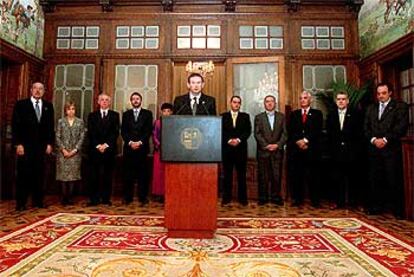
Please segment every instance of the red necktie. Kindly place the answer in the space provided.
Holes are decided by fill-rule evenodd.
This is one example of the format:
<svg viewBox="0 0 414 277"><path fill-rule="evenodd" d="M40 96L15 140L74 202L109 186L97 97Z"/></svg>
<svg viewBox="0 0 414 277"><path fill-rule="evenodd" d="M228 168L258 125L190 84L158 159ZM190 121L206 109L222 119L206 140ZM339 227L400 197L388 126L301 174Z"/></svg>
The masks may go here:
<svg viewBox="0 0 414 277"><path fill-rule="evenodd" d="M307 114L305 109L302 115L302 123L305 124L307 119Z"/></svg>

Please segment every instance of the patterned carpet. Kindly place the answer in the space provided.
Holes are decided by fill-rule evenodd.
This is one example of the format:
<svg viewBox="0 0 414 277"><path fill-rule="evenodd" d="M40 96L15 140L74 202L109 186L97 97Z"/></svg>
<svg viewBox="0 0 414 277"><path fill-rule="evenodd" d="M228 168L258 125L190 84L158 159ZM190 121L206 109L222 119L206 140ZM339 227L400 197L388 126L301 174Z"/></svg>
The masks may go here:
<svg viewBox="0 0 414 277"><path fill-rule="evenodd" d="M414 276L414 246L398 238L357 218L219 218L215 239L209 240L169 239L163 224L163 217L153 216L58 213L6 235L0 238L0 276L193 276L366 276Z"/></svg>

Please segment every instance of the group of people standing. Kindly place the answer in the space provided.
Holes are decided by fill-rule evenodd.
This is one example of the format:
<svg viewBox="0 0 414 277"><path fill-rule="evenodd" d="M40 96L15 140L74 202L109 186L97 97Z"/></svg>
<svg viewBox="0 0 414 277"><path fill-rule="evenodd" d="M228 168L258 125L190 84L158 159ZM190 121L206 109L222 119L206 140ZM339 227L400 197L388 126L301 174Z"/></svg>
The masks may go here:
<svg viewBox="0 0 414 277"><path fill-rule="evenodd" d="M276 111L276 98L270 94L264 98L264 112L254 116L254 136L257 142L258 182L258 206L270 203L280 205L285 204L281 195L282 162L285 149L287 154L288 182L293 206L300 206L304 203L306 184L312 207L320 207L322 175L331 177L330 189L336 200L331 209L362 204L368 214L378 214L387 209L391 210L397 218L402 218L404 201L402 173L402 159L401 138L406 135L408 127L408 104L392 98L392 89L389 84L379 83L376 88L377 102L370 105L364 113L349 106L349 95L344 91L339 91L335 96L336 109L328 113L326 121L326 141L323 132L323 115L321 111L311 108L312 96L310 92L304 91L300 94L299 100L300 108L291 112L287 120L284 114ZM238 179L238 200L241 205L247 205L246 187L247 140L252 130L248 114L240 112L241 98L233 95L230 102L231 111L223 114L223 152L224 184L222 205L228 205L232 197L232 170L236 168ZM367 169L368 184L361 184L362 176L357 176L361 165ZM330 155L329 168L323 168L323 147ZM361 160L365 160L367 155L368 166L362 165ZM366 199L361 201L360 193L366 193Z"/></svg>
<svg viewBox="0 0 414 277"><path fill-rule="evenodd" d="M124 204L130 204L134 197L134 182L138 183L138 199L142 207L148 203L150 172L147 159L150 149L150 139L152 135L154 149L152 193L157 196L156 200L162 202L164 193L164 165L160 158L161 136L161 122L158 118L154 123L152 112L142 107L142 95L134 91L130 96L131 108L122 114L122 123L120 127L120 114L110 109L112 97L101 93L98 98L99 109L89 114L86 129L82 120L76 117L76 106L72 101L64 105L65 116L58 121L55 134L53 105L43 99L44 85L36 81L31 88L31 97L17 102L14 109L12 122L13 142L16 147L17 161L16 210L24 210L30 193L33 198L32 202L35 207L43 208L43 177L45 156L52 153L54 144L57 155L56 168L56 178L62 185L62 204L71 204L75 181L81 180L81 153L84 140L88 139L88 153L90 173L88 206L102 204L111 205L112 179L119 131L123 140L123 154ZM336 196L336 202L333 208L343 207L353 201L357 186L356 166L364 145L368 145L369 175L369 191L368 212L374 214L382 211L384 200L388 200L396 216L402 216L402 166L400 138L405 135L408 127L408 109L406 104L391 98L392 90L389 84L382 83L377 86L377 103L370 105L364 115L349 108L349 97L346 92L339 92L335 97L337 109L327 114L326 129L333 176L332 190ZM312 207L320 207L322 160L323 115L321 111L311 108L312 94L304 90L299 97L300 108L291 112L288 118L277 110L277 99L271 94L264 98L264 111L254 117L253 134L257 143L257 158L258 206L268 204L285 205L281 192L281 181L285 151L287 155L288 178L293 206L301 206L305 198L305 184L307 184ZM232 200L234 167L237 174L237 200L243 207L248 205L246 178L247 170L247 141L253 131L249 114L240 111L242 100L240 96L232 96L230 100L230 110L222 114L222 149L223 171L222 206L228 206ZM167 103L161 104L161 116L176 114L199 115L216 115L215 99L202 92L205 84L202 75L193 72L187 79L188 93L175 98L174 104Z"/></svg>

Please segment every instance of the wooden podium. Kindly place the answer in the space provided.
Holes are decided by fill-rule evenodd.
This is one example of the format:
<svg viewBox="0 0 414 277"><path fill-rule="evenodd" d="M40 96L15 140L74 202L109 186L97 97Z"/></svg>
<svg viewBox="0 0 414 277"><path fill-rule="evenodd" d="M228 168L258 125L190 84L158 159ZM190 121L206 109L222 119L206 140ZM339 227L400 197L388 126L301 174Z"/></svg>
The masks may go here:
<svg viewBox="0 0 414 277"><path fill-rule="evenodd" d="M221 160L221 118L213 116L170 116L162 119L161 158L166 163L165 176L166 193L165 198L165 225L168 230L168 236L174 238L213 238L217 227L218 164Z"/></svg>

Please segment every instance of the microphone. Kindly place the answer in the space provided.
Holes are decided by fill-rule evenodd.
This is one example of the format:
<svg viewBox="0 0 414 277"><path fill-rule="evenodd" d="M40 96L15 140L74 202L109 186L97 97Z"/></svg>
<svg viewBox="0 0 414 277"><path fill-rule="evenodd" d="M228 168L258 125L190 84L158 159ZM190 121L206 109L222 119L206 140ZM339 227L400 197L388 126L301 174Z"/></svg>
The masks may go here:
<svg viewBox="0 0 414 277"><path fill-rule="evenodd" d="M178 109L176 113L173 114L178 115L179 115L182 110L186 107L188 107L188 103L186 102L185 101L184 105L183 105Z"/></svg>
<svg viewBox="0 0 414 277"><path fill-rule="evenodd" d="M205 101L202 101L201 104L204 109L204 111L208 114L206 115L210 115L210 112L209 114L208 110L205 105Z"/></svg>

